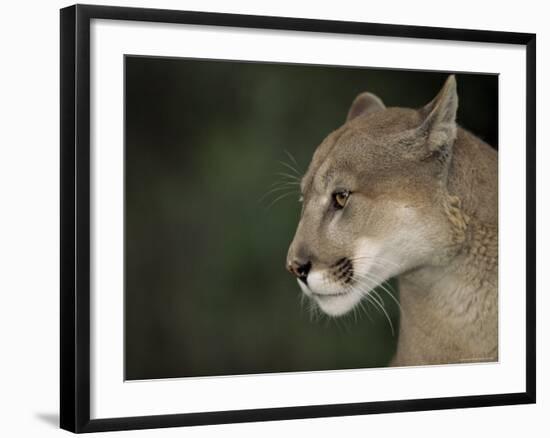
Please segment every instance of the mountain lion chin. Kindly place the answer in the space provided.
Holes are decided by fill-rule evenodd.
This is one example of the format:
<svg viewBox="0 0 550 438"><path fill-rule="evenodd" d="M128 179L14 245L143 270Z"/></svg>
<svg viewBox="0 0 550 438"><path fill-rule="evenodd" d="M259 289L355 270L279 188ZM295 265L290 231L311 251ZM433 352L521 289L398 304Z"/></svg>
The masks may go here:
<svg viewBox="0 0 550 438"><path fill-rule="evenodd" d="M313 298L321 310L327 315L335 317L341 316L352 310L360 301L361 297L352 291L348 291L340 294L325 295L319 294L312 294Z"/></svg>

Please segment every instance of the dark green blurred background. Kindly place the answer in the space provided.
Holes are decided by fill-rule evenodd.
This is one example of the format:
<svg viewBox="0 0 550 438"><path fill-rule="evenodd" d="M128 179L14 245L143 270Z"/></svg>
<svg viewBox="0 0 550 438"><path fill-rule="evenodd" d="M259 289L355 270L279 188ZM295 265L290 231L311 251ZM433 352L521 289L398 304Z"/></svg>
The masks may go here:
<svg viewBox="0 0 550 438"><path fill-rule="evenodd" d="M265 196L273 184L286 178L276 173L293 173L278 161L284 161L295 166L284 150L293 154L303 172L315 148L329 132L340 126L355 95L367 90L378 94L388 106L420 107L435 96L448 74L439 73L275 64L206 61L126 56L125 252L125 378L137 379L354 368L386 366L397 344L385 316L373 307L338 320L311 316L294 279L285 270L285 256L299 217L298 193L270 203L286 191L277 191ZM498 80L496 76L458 74L460 123L496 147L498 126ZM396 305L386 296L385 304L396 328L399 320Z"/></svg>

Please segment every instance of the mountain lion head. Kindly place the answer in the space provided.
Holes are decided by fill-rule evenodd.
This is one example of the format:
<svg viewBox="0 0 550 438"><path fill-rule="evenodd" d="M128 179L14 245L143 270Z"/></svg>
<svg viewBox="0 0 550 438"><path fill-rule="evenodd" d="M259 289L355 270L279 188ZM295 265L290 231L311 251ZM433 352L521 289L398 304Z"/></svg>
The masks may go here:
<svg viewBox="0 0 550 438"><path fill-rule="evenodd" d="M301 290L317 303L326 314L337 316L347 313L377 286L392 277L421 266L440 263L453 252L461 238L460 230L464 228L457 199L447 192L447 174L457 131L456 116L458 101L455 77L450 76L439 93L430 103L419 109L387 108L379 98L369 93L360 94L353 102L344 125L327 136L317 148L306 173L301 181L302 206L301 217L287 255L287 269L297 277Z"/></svg>

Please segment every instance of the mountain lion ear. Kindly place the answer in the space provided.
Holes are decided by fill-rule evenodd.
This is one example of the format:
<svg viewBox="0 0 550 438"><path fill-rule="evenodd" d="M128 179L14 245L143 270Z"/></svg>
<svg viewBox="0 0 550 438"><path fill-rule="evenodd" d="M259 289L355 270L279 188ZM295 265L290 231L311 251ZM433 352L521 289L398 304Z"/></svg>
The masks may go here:
<svg viewBox="0 0 550 438"><path fill-rule="evenodd" d="M380 98L373 94L368 92L365 92L358 95L353 102L348 112L346 121L349 121L359 116L382 110L386 108L384 104Z"/></svg>
<svg viewBox="0 0 550 438"><path fill-rule="evenodd" d="M425 115L420 129L425 137L426 135L428 148L430 154L439 153L447 155L456 137L457 126L456 125L456 116L458 105L458 99L455 75L450 75L436 97L429 103L421 109L421 113Z"/></svg>

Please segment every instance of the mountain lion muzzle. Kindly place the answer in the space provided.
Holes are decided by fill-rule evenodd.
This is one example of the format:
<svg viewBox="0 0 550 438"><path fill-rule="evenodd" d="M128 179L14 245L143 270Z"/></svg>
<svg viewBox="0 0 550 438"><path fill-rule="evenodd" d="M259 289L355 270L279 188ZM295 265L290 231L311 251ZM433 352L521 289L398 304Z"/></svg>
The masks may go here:
<svg viewBox="0 0 550 438"><path fill-rule="evenodd" d="M316 149L308 169L301 181L302 205L301 217L287 255L287 269L295 276L302 291L328 315L339 316L347 313L372 294L374 289L393 277L399 280L401 315L397 350L391 365L415 365L498 360L497 272L498 268L498 192L497 151L456 124L458 99L455 76L450 76L436 97L421 109L387 108L379 98L369 93L360 94L353 102L343 126L328 135Z"/></svg>

